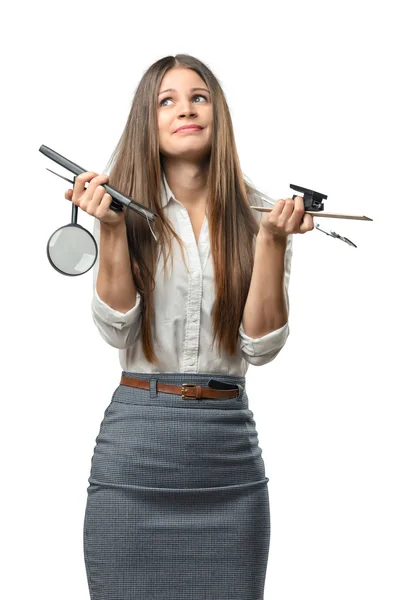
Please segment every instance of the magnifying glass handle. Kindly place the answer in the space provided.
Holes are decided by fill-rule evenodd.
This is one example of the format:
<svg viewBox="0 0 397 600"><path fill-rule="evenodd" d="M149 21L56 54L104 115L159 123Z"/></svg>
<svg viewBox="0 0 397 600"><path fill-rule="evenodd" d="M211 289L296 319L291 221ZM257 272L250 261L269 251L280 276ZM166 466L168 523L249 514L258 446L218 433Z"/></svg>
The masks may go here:
<svg viewBox="0 0 397 600"><path fill-rule="evenodd" d="M78 207L76 204L72 203L72 207L71 222L73 224L77 224L78 208ZM73 178L73 191L75 186L77 176L76 174Z"/></svg>
<svg viewBox="0 0 397 600"><path fill-rule="evenodd" d="M73 203L72 210L71 223L73 224L77 224L78 206Z"/></svg>

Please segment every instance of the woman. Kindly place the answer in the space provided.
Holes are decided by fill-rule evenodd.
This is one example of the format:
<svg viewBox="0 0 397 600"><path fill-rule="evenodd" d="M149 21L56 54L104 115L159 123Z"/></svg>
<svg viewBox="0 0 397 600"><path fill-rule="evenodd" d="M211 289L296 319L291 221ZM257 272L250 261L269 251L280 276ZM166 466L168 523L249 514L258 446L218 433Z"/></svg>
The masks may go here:
<svg viewBox="0 0 397 600"><path fill-rule="evenodd" d="M82 173L65 196L95 218L95 234L99 243L99 257L94 274L93 319L104 341L119 350L122 375L101 424L92 459L84 524L84 555L91 598L95 600L258 600L263 597L270 539L270 517L267 478L252 411L248 407L245 379L248 364L262 366L275 358L288 339L288 287L293 235L314 229L312 217L304 213L303 198L279 200L270 214L251 210L250 204L263 204L259 192L244 179L237 154L230 114L219 82L206 65L189 55L163 57L147 70L137 88L126 126L116 149L111 174ZM108 183L158 213L155 224L156 238L144 218L132 211L114 212L109 208L111 199L101 184ZM166 248L171 251L172 271L167 270Z"/></svg>

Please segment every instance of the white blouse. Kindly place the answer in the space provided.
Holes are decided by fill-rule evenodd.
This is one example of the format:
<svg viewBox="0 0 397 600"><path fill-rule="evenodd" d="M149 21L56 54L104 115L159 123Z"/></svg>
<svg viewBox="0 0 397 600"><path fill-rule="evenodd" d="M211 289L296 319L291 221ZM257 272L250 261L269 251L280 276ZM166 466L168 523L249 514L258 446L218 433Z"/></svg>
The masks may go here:
<svg viewBox="0 0 397 600"><path fill-rule="evenodd" d="M153 373L165 372L220 373L241 376L246 374L249 364L260 366L273 360L285 344L289 333L289 323L259 338L249 338L240 322L238 351L233 358L227 355L222 348L220 355L216 350L216 342L212 349L212 323L211 316L215 296L207 214L204 219L198 243L195 238L189 215L183 204L176 199L163 175L162 205L174 228L186 246L185 258L189 268L187 272L183 261L179 244L173 239L174 267L171 273L171 261L167 265L168 278L164 278L164 264L161 252L155 280L153 329L159 341L153 345L160 362L157 366L148 362L144 355L139 334L141 325L141 296L137 290L136 305L126 313L115 310L102 301L95 289L100 259L99 254L93 269L93 297L91 306L93 320L102 338L110 345L118 349L121 367L123 371ZM288 288L290 276L292 252L292 233L288 236L285 256L285 292L287 308L289 312ZM100 221L94 217L93 234L100 249ZM259 221L264 213L253 210ZM262 205L269 204L262 199Z"/></svg>

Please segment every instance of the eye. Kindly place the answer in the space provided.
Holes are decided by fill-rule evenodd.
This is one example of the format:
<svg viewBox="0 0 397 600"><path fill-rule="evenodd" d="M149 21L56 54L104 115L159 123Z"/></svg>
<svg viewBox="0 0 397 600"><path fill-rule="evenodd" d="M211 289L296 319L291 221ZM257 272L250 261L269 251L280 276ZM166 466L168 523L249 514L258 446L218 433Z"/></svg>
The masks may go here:
<svg viewBox="0 0 397 600"><path fill-rule="evenodd" d="M171 97L167 97L163 99L159 104L160 107L163 106L163 102L164 102L169 99L173 99ZM206 96L202 95L199 95L197 94L192 97L194 98L201 97L205 99L207 102L207 100Z"/></svg>

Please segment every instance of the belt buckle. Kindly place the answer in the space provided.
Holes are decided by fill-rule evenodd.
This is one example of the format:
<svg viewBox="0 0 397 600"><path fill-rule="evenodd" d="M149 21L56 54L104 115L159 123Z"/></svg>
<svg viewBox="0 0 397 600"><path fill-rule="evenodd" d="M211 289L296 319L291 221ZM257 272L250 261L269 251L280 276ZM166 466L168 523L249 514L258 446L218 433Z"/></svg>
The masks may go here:
<svg viewBox="0 0 397 600"><path fill-rule="evenodd" d="M190 397L185 396L186 390L187 387L192 388L197 387L197 385L195 384L191 384L185 383L183 384L182 385L182 389L181 391L182 399L186 400L187 399L197 399L197 390L196 392L196 396L194 397Z"/></svg>

